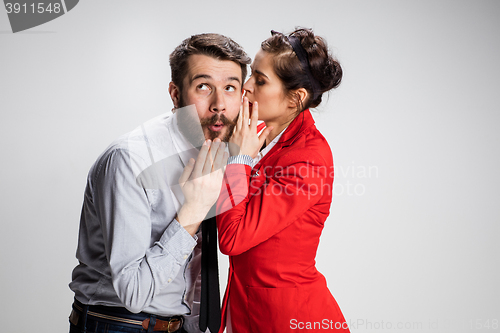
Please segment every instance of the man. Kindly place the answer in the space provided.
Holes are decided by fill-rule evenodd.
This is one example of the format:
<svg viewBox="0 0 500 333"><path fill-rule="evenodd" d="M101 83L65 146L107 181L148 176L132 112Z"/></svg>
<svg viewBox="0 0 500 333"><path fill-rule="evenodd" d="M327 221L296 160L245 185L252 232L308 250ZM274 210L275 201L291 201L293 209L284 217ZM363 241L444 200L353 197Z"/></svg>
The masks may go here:
<svg viewBox="0 0 500 333"><path fill-rule="evenodd" d="M229 38L216 34L203 34L193 36L183 41L170 56L172 79L169 88L175 113L153 119L115 141L97 160L89 172L81 217L77 257L80 263L74 270L70 288L76 293L70 320L70 332L115 332L126 327L128 332L160 331L179 332L200 332L198 320L200 292L201 235L200 226L218 197L222 183L223 167L227 160L224 142L230 135L240 108L243 82L250 60L240 46Z"/></svg>

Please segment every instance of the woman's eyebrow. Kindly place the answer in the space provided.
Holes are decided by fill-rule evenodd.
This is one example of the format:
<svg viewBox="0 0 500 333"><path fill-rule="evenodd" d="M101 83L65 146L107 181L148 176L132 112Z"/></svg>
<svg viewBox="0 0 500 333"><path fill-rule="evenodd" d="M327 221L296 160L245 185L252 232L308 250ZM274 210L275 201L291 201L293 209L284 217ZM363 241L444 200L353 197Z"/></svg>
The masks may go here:
<svg viewBox="0 0 500 333"><path fill-rule="evenodd" d="M265 78L269 79L267 75L266 75L262 72L258 70L253 70L254 72L260 75L265 77Z"/></svg>

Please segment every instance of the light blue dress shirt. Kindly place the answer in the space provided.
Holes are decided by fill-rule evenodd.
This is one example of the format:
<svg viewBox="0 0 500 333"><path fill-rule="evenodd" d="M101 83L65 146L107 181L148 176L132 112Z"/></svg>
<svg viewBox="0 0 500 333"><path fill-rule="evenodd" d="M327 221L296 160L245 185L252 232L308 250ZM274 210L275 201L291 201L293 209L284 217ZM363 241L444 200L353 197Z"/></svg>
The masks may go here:
<svg viewBox="0 0 500 333"><path fill-rule="evenodd" d="M80 264L73 270L73 281L69 284L77 299L84 304L126 307L131 312L146 312L163 316L186 315L185 329L189 332L199 332L198 319L200 292L201 232L193 237L174 219L184 200L178 181L184 167L191 157L196 158L198 151L178 130L176 113L159 116L151 120L112 143L97 160L88 174L81 217L77 255Z"/></svg>

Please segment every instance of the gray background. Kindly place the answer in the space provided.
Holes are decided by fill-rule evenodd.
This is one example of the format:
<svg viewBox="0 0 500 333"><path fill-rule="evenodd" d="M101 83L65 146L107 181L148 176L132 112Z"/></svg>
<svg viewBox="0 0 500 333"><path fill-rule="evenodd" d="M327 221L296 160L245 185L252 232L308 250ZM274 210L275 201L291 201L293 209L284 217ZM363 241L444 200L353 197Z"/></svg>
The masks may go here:
<svg viewBox="0 0 500 333"><path fill-rule="evenodd" d="M325 37L342 64L346 75L340 88L329 96L314 115L319 128L329 141L337 163L335 196L318 251L317 262L351 326L356 332L443 332L500 331L499 213L499 166L500 19L500 1L300 1L198 2L85 0L64 16L23 33L11 34L6 12L0 9L0 144L2 165L0 194L1 222L0 245L0 323L2 332L67 332L72 294L68 287L74 265L79 217L87 171L101 151L115 138L147 120L173 108L167 90L170 77L168 55L182 39L198 32L217 32L233 37L253 56L271 29L287 32L298 26L313 27L316 33ZM221 255L222 286L226 282L227 258Z"/></svg>

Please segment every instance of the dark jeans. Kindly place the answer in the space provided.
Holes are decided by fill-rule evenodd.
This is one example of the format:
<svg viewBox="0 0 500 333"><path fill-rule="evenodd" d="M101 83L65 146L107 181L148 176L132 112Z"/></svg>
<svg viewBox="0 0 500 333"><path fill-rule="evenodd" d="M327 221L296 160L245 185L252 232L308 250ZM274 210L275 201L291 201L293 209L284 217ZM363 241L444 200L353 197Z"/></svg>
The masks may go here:
<svg viewBox="0 0 500 333"><path fill-rule="evenodd" d="M146 333L148 330L138 328L134 328L126 327L118 325L110 324L105 323L96 321L94 318L90 317L91 318L87 318L87 326L85 331L80 323L76 326L70 323L70 328L69 333L114 333L118 332L131 333ZM182 333L187 332L182 328L177 332Z"/></svg>
<svg viewBox="0 0 500 333"><path fill-rule="evenodd" d="M121 332L136 333L140 332L142 333L147 332L147 330L141 329L137 329L115 325L108 324L96 322L97 321L90 320L88 323L87 330L86 332L81 328L79 328L71 323L70 324L70 329L69 333L109 333ZM183 333L187 332L182 329L178 333Z"/></svg>
<svg viewBox="0 0 500 333"><path fill-rule="evenodd" d="M116 333L120 332L127 333L144 333L153 332L153 327L151 326L148 330L136 325L128 325L126 324L122 325L119 323L105 320L87 315L87 308L83 305L83 311L80 311L74 308L70 318L70 328L69 333ZM175 333L182 333L185 332L182 328ZM154 320L150 319L151 323Z"/></svg>
<svg viewBox="0 0 500 333"><path fill-rule="evenodd" d="M87 318L86 327L86 331L80 323L76 326L70 323L70 328L69 333L113 333L117 332L134 333L144 333L148 331L140 328L134 328L126 327L118 325L110 324L96 321L94 318Z"/></svg>

